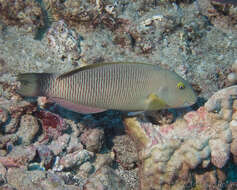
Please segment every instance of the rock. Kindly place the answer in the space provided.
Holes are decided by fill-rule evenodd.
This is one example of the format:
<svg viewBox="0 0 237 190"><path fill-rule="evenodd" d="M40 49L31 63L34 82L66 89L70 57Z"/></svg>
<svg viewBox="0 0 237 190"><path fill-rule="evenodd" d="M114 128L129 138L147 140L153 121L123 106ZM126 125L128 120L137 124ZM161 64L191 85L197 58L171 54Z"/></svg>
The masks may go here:
<svg viewBox="0 0 237 190"><path fill-rule="evenodd" d="M91 162L90 162L86 161L88 162L83 163L78 170L75 176L74 177L75 180L79 182L79 186L83 186L91 175L95 172L95 169Z"/></svg>
<svg viewBox="0 0 237 190"><path fill-rule="evenodd" d="M7 180L10 185L17 189L26 190L30 190L35 189L40 190L44 190L44 189L41 184L42 182L46 177L46 173L43 171L37 171L39 170L31 171L27 171L23 169L19 168L9 168L7 174Z"/></svg>
<svg viewBox="0 0 237 190"><path fill-rule="evenodd" d="M62 61L67 60L65 61L70 62L72 63L80 58L80 50L79 43L80 39L79 38L74 31L70 29L64 21L65 20L61 20L53 23L47 34L48 44L49 48L53 51L55 55L62 59Z"/></svg>
<svg viewBox="0 0 237 190"><path fill-rule="evenodd" d="M65 155L67 156L62 157L60 161L60 165L65 169L66 169L70 168L75 167L75 168L80 166L82 164L87 161L90 161L92 159L93 155L94 154L86 150L79 150L81 151L77 151L70 154Z"/></svg>
<svg viewBox="0 0 237 190"><path fill-rule="evenodd" d="M37 152L39 156L41 161L46 169L50 168L53 161L54 156L52 150L49 149L48 146L44 145L39 145L41 146L37 147Z"/></svg>
<svg viewBox="0 0 237 190"><path fill-rule="evenodd" d="M108 190L106 189L115 190L128 190L128 188L124 181L116 174L115 173L110 167L102 167L91 177L89 179L85 185L83 187L84 190L96 190L94 189L101 190Z"/></svg>
<svg viewBox="0 0 237 190"><path fill-rule="evenodd" d="M118 135L113 138L113 145L114 143L113 150L114 150L116 159L122 167L127 170L132 169L135 167L138 160L136 148L136 145L128 135Z"/></svg>
<svg viewBox="0 0 237 190"><path fill-rule="evenodd" d="M20 126L16 134L18 135L20 143L24 145L28 145L32 142L39 130L39 125L37 120L34 116L30 115L24 115L21 117Z"/></svg>
<svg viewBox="0 0 237 190"><path fill-rule="evenodd" d="M93 166L90 162L86 162L82 164L79 169L79 172L81 172L87 175L84 176L90 176L88 175L92 174L93 170L94 170Z"/></svg>
<svg viewBox="0 0 237 190"><path fill-rule="evenodd" d="M6 183L6 175L7 171L5 167L0 163L0 186L5 183Z"/></svg>
<svg viewBox="0 0 237 190"><path fill-rule="evenodd" d="M11 118L9 122L10 123L8 123L2 127L2 129L4 132L4 133L8 134L15 133L17 130L18 124L18 120L19 122L18 118Z"/></svg>
<svg viewBox="0 0 237 190"><path fill-rule="evenodd" d="M48 140L52 138L52 139L56 139L63 134L63 132L67 127L66 123L65 123L64 119L57 114L53 113L49 111L42 110L38 110L34 115L38 118L41 123L44 136L42 140L40 141Z"/></svg>
<svg viewBox="0 0 237 190"><path fill-rule="evenodd" d="M226 1L222 1L223 3L218 2L218 0L204 1L206 0L199 0L198 5L199 3L199 9L201 10L201 14L206 15L210 21L212 25L213 25L220 30L224 32L230 31L232 28L232 30L236 30L235 22L233 21L236 21L237 17L235 6L230 6L226 10L226 6L229 2L230 4L233 2L234 5L235 1Z"/></svg>
<svg viewBox="0 0 237 190"><path fill-rule="evenodd" d="M237 81L237 73L231 72L233 73L229 73L227 77L228 81L233 84L234 83L236 83Z"/></svg>
<svg viewBox="0 0 237 190"><path fill-rule="evenodd" d="M38 170L32 171L27 171L23 169L17 168L10 168L8 171L7 175L7 179L9 184L16 189L23 190L30 190L34 189L39 190L80 190L82 189L77 186L71 185L65 185L65 183L62 177L56 174L51 172L39 171Z"/></svg>
<svg viewBox="0 0 237 190"><path fill-rule="evenodd" d="M18 136L16 134L12 134L1 136L1 133L0 136L0 148L6 148L7 144L13 144L18 140Z"/></svg>
<svg viewBox="0 0 237 190"><path fill-rule="evenodd" d="M230 145L228 144L222 143L222 141L218 139L216 140L212 140L209 142L211 149L211 161L213 164L214 165L219 168L223 168L226 163L229 159L230 153Z"/></svg>
<svg viewBox="0 0 237 190"><path fill-rule="evenodd" d="M233 72L237 73L237 58L232 65L232 70Z"/></svg>
<svg viewBox="0 0 237 190"><path fill-rule="evenodd" d="M207 111L211 112L215 111L218 112L220 111L222 106L221 105L222 102L232 102L233 100L234 99L230 98L236 94L237 94L237 87L236 85L234 86L228 87L217 92L209 99L208 100L205 104L205 109L206 107Z"/></svg>
<svg viewBox="0 0 237 190"><path fill-rule="evenodd" d="M26 166L35 156L36 152L36 148L35 147L27 146L29 147L17 146L13 148L13 149L10 153L3 157L0 157L0 163L7 167L17 167Z"/></svg>
<svg viewBox="0 0 237 190"><path fill-rule="evenodd" d="M44 0L45 3L51 11L50 11L54 20L59 21L63 19L64 20L71 25L76 25L80 24L81 25L86 24L89 22L93 22L93 18L97 18L99 11L99 9L102 9L102 2L100 1L96 2L96 4L94 3L82 0L83 1L71 0L63 2L59 1L58 0L53 2L49 0Z"/></svg>
<svg viewBox="0 0 237 190"><path fill-rule="evenodd" d="M70 141L70 136L67 134L63 134L63 135L58 137L56 140L52 141L52 143L48 146L50 150L51 149L53 151L54 155L57 155L63 152L63 149L67 149L66 148L68 145L69 139Z"/></svg>
<svg viewBox="0 0 237 190"><path fill-rule="evenodd" d="M111 165L113 162L113 160L110 154L109 153L107 154L97 154L96 157L95 161L93 165L94 165L95 171L99 170L99 169L108 165Z"/></svg>
<svg viewBox="0 0 237 190"><path fill-rule="evenodd" d="M104 141L104 133L103 129L95 128L93 129L89 129L84 132L80 137L80 139L83 145L85 145L85 146L88 151L95 152L100 152L101 149L103 145Z"/></svg>
<svg viewBox="0 0 237 190"><path fill-rule="evenodd" d="M67 152L70 153L81 150L83 149L83 145L79 142L79 138L75 137L76 136L72 136L71 135L69 144L67 148Z"/></svg>
<svg viewBox="0 0 237 190"><path fill-rule="evenodd" d="M42 27L44 22L43 19L43 15L42 10L38 2L33 1L29 0L24 1L22 0L17 0L12 3L12 1L8 1L0 0L1 7L0 8L0 12L2 13L0 16L1 20L2 20L8 25L22 25L26 27L30 32L36 30L37 27Z"/></svg>
<svg viewBox="0 0 237 190"><path fill-rule="evenodd" d="M8 184L6 184L2 186L0 188L2 190L14 190L16 189L12 186Z"/></svg>
<svg viewBox="0 0 237 190"><path fill-rule="evenodd" d="M218 188L217 178L215 174L208 173L205 169L209 164L213 164L213 171L216 172L221 168L225 168L226 163L230 160L230 153L236 155L237 149L236 136L237 134L235 118L236 111L235 101L237 94L237 86L231 86L217 92L208 100L204 106L195 111L190 111L171 124L161 124L159 125L151 123L147 118L126 118L124 122L128 133L135 142L137 146L139 160L142 164L139 168L140 178L140 186L142 190L147 190L151 189L158 190L169 187L172 189L185 189L185 185L193 183L191 176L195 175L199 173L201 182L201 188L207 187L211 184ZM200 167L198 166L203 166L203 171ZM208 178L203 177L208 175ZM200 173L201 169L202 175Z"/></svg>
<svg viewBox="0 0 237 190"><path fill-rule="evenodd" d="M0 126L1 126L9 120L9 114L8 110L2 107L0 107Z"/></svg>
<svg viewBox="0 0 237 190"><path fill-rule="evenodd" d="M43 181L42 181L41 185L42 184L43 189L51 190L55 190L57 189L61 190L66 189L62 187L65 185L65 184L63 179L58 175L54 173L50 172L48 172L47 175L47 179Z"/></svg>
<svg viewBox="0 0 237 190"><path fill-rule="evenodd" d="M7 155L7 151L2 149L0 149L0 156L6 156Z"/></svg>

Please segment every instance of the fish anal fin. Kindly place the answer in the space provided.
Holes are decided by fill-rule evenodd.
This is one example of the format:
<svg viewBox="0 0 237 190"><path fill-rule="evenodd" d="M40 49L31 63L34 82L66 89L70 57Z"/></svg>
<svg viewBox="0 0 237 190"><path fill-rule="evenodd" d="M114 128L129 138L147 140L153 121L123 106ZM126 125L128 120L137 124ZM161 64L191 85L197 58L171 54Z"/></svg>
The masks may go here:
<svg viewBox="0 0 237 190"><path fill-rule="evenodd" d="M75 104L71 102L61 98L53 97L51 98L50 99L50 100L55 102L63 107L76 112L84 114L89 114L98 113L106 111L106 109L97 108L95 107L91 107L84 105L79 104Z"/></svg>
<svg viewBox="0 0 237 190"><path fill-rule="evenodd" d="M151 93L146 100L147 108L147 110L157 110L167 108L169 107L167 103L156 95L157 94Z"/></svg>

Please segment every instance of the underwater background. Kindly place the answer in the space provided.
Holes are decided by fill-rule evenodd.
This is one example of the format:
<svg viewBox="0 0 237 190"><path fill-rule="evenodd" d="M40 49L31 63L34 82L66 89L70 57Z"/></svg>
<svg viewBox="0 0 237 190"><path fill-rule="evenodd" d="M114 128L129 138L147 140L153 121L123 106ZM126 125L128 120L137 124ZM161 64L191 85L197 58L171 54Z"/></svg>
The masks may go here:
<svg viewBox="0 0 237 190"><path fill-rule="evenodd" d="M229 190L237 189L237 46L237 0L86 0L0 0L0 189L11 190L45 189L92 190ZM140 115L127 118L123 112L110 110L99 114L81 114L73 112L51 102L47 103L45 97L35 98L22 98L16 92L20 85L16 78L18 73L41 73L45 72L64 73L79 67L103 62L141 62L159 66L174 71L190 83L198 96L198 102L193 106L188 108L164 110L148 113L146 118Z"/></svg>

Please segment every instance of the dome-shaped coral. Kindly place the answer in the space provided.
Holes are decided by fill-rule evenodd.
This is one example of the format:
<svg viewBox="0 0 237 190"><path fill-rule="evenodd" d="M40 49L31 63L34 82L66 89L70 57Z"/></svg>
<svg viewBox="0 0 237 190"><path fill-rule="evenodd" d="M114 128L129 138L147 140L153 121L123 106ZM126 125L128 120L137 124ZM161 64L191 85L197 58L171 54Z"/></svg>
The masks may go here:
<svg viewBox="0 0 237 190"><path fill-rule="evenodd" d="M199 175L196 169L201 168L203 175L207 175L207 168L213 168L214 171L225 166L230 157L231 152L235 156L237 152L237 148L236 131L235 126L237 126L236 113L236 106L237 86L234 86L221 90L213 95L204 106L195 111L188 112L183 117L178 119L173 124L159 125L154 125L148 121L135 118L127 118L124 122L129 135L138 143L138 155L142 164L140 168L140 179L141 177L140 189L144 190L177 189L198 188L193 184L200 182L193 180L192 175ZM208 186L211 182L206 178L206 182L200 186ZM214 185L218 185L217 181Z"/></svg>

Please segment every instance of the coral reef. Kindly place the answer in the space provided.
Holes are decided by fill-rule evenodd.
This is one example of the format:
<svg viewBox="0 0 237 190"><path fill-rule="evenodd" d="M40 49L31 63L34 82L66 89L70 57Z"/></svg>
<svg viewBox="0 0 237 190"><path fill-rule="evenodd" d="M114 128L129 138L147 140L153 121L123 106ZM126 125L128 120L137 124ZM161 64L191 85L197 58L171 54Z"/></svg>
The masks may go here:
<svg viewBox="0 0 237 190"><path fill-rule="evenodd" d="M20 100L16 97L10 100L2 98L0 106L12 117L7 120L14 120L15 126L3 119L2 127L7 128L8 124L13 126L10 130L1 130L1 149L0 162L4 168L24 168L25 178L20 180L28 180L35 171L40 172L47 176L43 181L48 187L51 182L67 186L73 184L72 188L85 188L90 189L97 186L103 189L110 188L128 189L127 184L118 175L126 177L126 173L117 170L113 171L111 167L113 160L128 170L134 169L139 165L140 189L183 189L217 187L224 183L227 175L225 171L227 161L237 160L237 142L235 133L237 120L236 116L237 94L237 86L231 86L215 93L202 107L195 111L190 111L185 114L186 110L180 111L173 117L169 116L172 112L162 111L154 114L150 113L149 118L155 117L156 124L152 124L149 120L142 117L125 119L126 130L137 146L138 158L134 155L135 151L128 148L122 150L119 144L123 139L123 146L130 142L121 136L116 138L112 142L116 144L112 150L112 154L103 155L94 153L103 151L103 143L109 143L102 140L114 133L115 129L121 132L121 121L119 112L112 112L81 116L78 124L60 117L60 109L56 106L51 107L52 111L57 109L57 114L37 108L35 103L30 103ZM115 180L112 188L110 185L111 177ZM18 187L15 183L9 180L12 187ZM74 178L70 177L71 172L77 173ZM55 172L51 179L49 172ZM22 131L27 131L27 135L24 136ZM40 121L41 125L37 124L36 120ZM106 132L111 128L113 132ZM6 184L4 176L2 180ZM103 181L97 181L103 177ZM160 112L161 117L157 116Z"/></svg>
<svg viewBox="0 0 237 190"><path fill-rule="evenodd" d="M39 129L38 122L36 118L34 116L30 115L24 115L21 117L20 126L18 129L17 133L16 133L20 140L22 144L27 145L31 144Z"/></svg>
<svg viewBox="0 0 237 190"><path fill-rule="evenodd" d="M0 157L0 162L6 167L22 167L26 165L29 162L33 160L36 154L36 148L31 146L25 146L27 147L21 146L16 146L18 147L14 147L10 153L5 156Z"/></svg>
<svg viewBox="0 0 237 190"><path fill-rule="evenodd" d="M4 59L0 58L0 75L2 75L7 72L8 72L8 68L6 62L5 63Z"/></svg>
<svg viewBox="0 0 237 190"><path fill-rule="evenodd" d="M34 114L40 121L42 123L42 127L44 134L44 136L42 140L41 141L47 140L50 138L56 139L60 136L61 136L64 129L65 131L67 127L64 121L61 117L57 115L47 111L39 110L40 111L36 111Z"/></svg>
<svg viewBox="0 0 237 190"><path fill-rule="evenodd" d="M235 33L231 31L235 25L230 24L227 35L216 28L222 29L221 24L228 24L224 19L216 23L216 27L211 26L212 17L208 17L210 8L215 10L209 1L190 1L190 4L182 3L177 4L172 0L172 4L167 1L158 2L122 1L81 1L69 0L65 1L55 0L40 1L45 4L46 9L50 16L50 12L59 15L54 18L49 30L52 31L52 41L56 43L52 49L47 37L43 38L40 43L32 39L31 33L27 33L27 35L18 28L7 27L1 34L0 43L5 45L1 47L2 54L1 56L7 64L11 72L64 72L73 69L74 65L88 64L105 61L127 61L148 62L152 64L158 64L175 71L193 83L199 90L201 95L207 98L214 92L224 87L222 76L226 76L226 70L235 59L236 50L235 46L236 42ZM83 16L84 12L91 12L88 21L81 21L77 17ZM62 32L63 37L56 27L61 25L66 32ZM223 16L213 16L213 19L223 17L227 19L228 15L219 13ZM75 21L69 17L72 12L76 12L72 18L76 17ZM70 42L70 50L65 47L66 42ZM73 50L76 45L81 45L76 51ZM68 16L64 16L64 11L68 12ZM76 36L73 35L72 29L76 32ZM3 77L4 80L13 75ZM235 9L230 6L230 11ZM56 35L61 36L61 41ZM59 64L69 62L71 64ZM213 64L217 62L221 64Z"/></svg>
<svg viewBox="0 0 237 190"><path fill-rule="evenodd" d="M85 116L80 119L80 123L76 124L70 120L64 119L57 114L44 110L37 106L36 102L26 102L19 98L15 93L14 88L9 85L5 94L15 98L8 99L4 96L0 102L2 113L0 137L0 188L14 188L27 189L31 188L40 189L59 189L59 187L63 189L91 189L95 186L99 185L101 189L128 189L126 182L120 177L112 167L113 159L110 153L104 154L96 154L93 152L101 152L103 147L104 139L104 128L98 128L98 125L111 125L111 120L114 126L121 125L121 120L113 121L114 114L96 120L94 116L89 117ZM51 110L61 111L56 106L51 106ZM43 101L41 97L37 102L41 104ZM21 177L15 178L21 173ZM113 179L113 183L109 182ZM36 180L37 182L31 181Z"/></svg>
<svg viewBox="0 0 237 190"><path fill-rule="evenodd" d="M44 0L45 7L49 10L54 20L59 20L63 19L68 21L72 23L75 22L79 23L80 22L87 22L91 20L95 15L94 14L94 9L95 7L89 2L91 1L81 1L71 0L67 1L51 0Z"/></svg>
<svg viewBox="0 0 237 190"><path fill-rule="evenodd" d="M139 170L140 176L140 189L144 190L155 189L184 189L192 187L199 186L203 189L207 189L210 185L214 188L223 183L226 175L218 170L223 168L230 159L231 154L235 157L237 152L236 149L236 121L237 86L232 86L216 92L206 103L205 106L201 107L196 111L187 112L182 118L177 119L174 123L170 124L157 125L143 119L131 118L125 119L126 130L135 141L137 145L139 159L142 163ZM202 168L202 175L196 168ZM191 176L195 176L194 182Z"/></svg>
<svg viewBox="0 0 237 190"><path fill-rule="evenodd" d="M72 185L68 185L64 183L63 178L51 172L39 171L27 171L22 168L10 168L7 177L9 184L16 189L32 189L30 188L42 190L47 189L61 189L76 190L80 190L80 188Z"/></svg>
<svg viewBox="0 0 237 190"><path fill-rule="evenodd" d="M230 69L236 58L236 8L234 0L178 0L146 1L89 0L0 0L0 96L0 189L32 188L39 189L92 189L97 186L103 189L123 189L138 190L137 184L140 176L142 188L149 189L149 185L154 185L154 189L208 189L221 188L236 189L235 178L233 173L237 158L236 122L236 110L231 108L236 106L234 89L232 95L228 89L209 100L207 104L196 111L181 115L185 110L157 112L149 115L149 120L131 118L125 121L131 124L127 129L134 142L125 134L121 119L121 113L109 111L103 114L82 116L52 105L44 106L45 97L39 100L38 104L24 101L14 93L16 87L15 74L25 72L52 72L63 73L72 69L78 65L100 62L121 61L144 62L161 66L175 71L180 75L191 82L202 98L209 99L213 93L225 87L236 83L235 68ZM36 40L35 31L42 32L43 27L48 27L41 40ZM175 117L181 117L174 124ZM139 153L137 156L135 144ZM137 175L139 165L139 176Z"/></svg>
<svg viewBox="0 0 237 190"><path fill-rule="evenodd" d="M1 126L9 120L9 114L8 110L7 110L4 108L0 108L0 124Z"/></svg>
<svg viewBox="0 0 237 190"><path fill-rule="evenodd" d="M114 9L114 6L105 1L101 1L71 0L66 1L54 0L43 0L44 3L46 8L53 19L57 21L64 19L70 26L74 26L78 27L79 26L85 28L85 26L88 30L88 27L92 28L98 25L103 25L110 29L114 29L115 28L117 23L116 20L116 13Z"/></svg>
<svg viewBox="0 0 237 190"><path fill-rule="evenodd" d="M30 32L35 32L36 29L41 27L44 25L42 9L37 1L27 0L8 0L10 1L1 0L0 3L0 12L1 12L0 16L0 20L2 20L5 24L10 25L18 25L22 26L22 25Z"/></svg>
<svg viewBox="0 0 237 190"><path fill-rule="evenodd" d="M96 128L94 129L88 129L88 131L85 131L80 137L81 142L85 145L86 149L92 152L100 152L102 148L104 139L104 133L103 129L100 129Z"/></svg>
<svg viewBox="0 0 237 190"><path fill-rule="evenodd" d="M230 84L231 85L236 84L237 82L237 60L235 60L235 61L232 65L232 70L231 68L232 72L229 73L227 77L228 81Z"/></svg>
<svg viewBox="0 0 237 190"><path fill-rule="evenodd" d="M41 162L44 168L45 167L46 169L50 168L50 167L52 164L54 156L53 151L47 146L43 144L37 147L37 152L39 156Z"/></svg>
<svg viewBox="0 0 237 190"><path fill-rule="evenodd" d="M212 0L208 1L202 0L198 0L198 3L200 7L201 11L204 15L207 15L212 24L220 30L230 32L231 30L235 30L237 29L236 27L237 17L236 6L234 6L234 0L233 3L230 1L224 1L220 2L217 0Z"/></svg>
<svg viewBox="0 0 237 190"><path fill-rule="evenodd" d="M74 167L77 167L88 161L93 158L93 153L89 152L85 150L80 150L82 151L77 151L67 155L66 156L61 158L60 162L60 166L62 166L62 169L66 169Z"/></svg>
<svg viewBox="0 0 237 190"><path fill-rule="evenodd" d="M125 181L120 180L112 169L107 167L103 167L98 170L97 171L93 177L89 179L87 183L86 182L84 190L92 190L96 189L101 190L112 189L127 190L128 188L124 182Z"/></svg>
<svg viewBox="0 0 237 190"><path fill-rule="evenodd" d="M63 60L67 60L67 62L72 63L76 61L80 58L80 46L79 44L80 40L79 38L73 30L69 29L66 23L62 20L53 23L51 27L47 33L46 37L48 41L48 43L49 49L53 51L56 56Z"/></svg>

